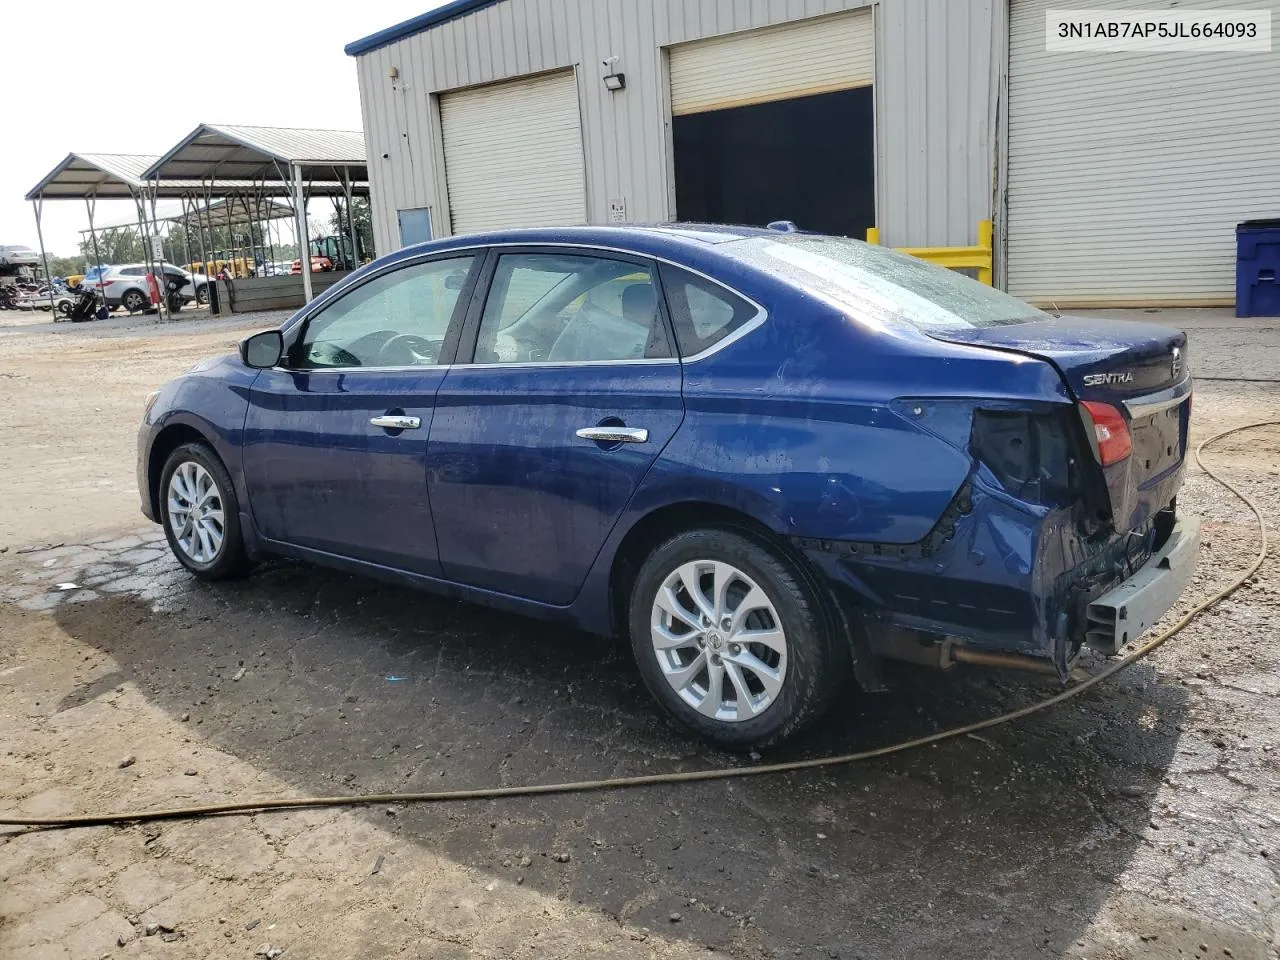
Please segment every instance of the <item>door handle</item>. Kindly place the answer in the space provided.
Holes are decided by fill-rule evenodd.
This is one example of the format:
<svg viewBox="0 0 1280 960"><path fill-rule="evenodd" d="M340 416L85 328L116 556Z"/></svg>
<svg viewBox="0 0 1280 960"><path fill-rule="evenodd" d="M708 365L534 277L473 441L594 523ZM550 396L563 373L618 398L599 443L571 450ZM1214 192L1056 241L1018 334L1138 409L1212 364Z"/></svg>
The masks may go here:
<svg viewBox="0 0 1280 960"><path fill-rule="evenodd" d="M417 429L421 427L421 419L418 417L398 415L384 415L371 418L370 424L376 427L391 430Z"/></svg>
<svg viewBox="0 0 1280 960"><path fill-rule="evenodd" d="M598 442L615 443L647 443L649 436L647 429L641 428L631 428L623 426L598 426L578 429L575 435L582 439Z"/></svg>

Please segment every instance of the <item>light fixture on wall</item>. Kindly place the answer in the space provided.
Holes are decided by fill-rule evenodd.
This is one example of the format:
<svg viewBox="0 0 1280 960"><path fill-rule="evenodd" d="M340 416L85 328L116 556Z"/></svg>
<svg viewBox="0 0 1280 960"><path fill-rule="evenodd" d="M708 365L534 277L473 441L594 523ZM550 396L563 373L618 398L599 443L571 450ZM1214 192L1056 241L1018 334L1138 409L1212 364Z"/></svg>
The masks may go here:
<svg viewBox="0 0 1280 960"><path fill-rule="evenodd" d="M615 68L619 58L614 56L602 60L602 64L608 72L603 76L603 81L607 89L614 92L625 89L626 82L624 73L617 71Z"/></svg>

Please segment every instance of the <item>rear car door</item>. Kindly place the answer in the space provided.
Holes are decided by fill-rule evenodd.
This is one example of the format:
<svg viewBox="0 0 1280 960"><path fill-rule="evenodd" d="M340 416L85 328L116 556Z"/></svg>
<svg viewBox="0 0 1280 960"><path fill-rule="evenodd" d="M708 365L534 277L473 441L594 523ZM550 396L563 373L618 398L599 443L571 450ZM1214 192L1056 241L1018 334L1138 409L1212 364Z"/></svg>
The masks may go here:
<svg viewBox="0 0 1280 960"><path fill-rule="evenodd" d="M549 604L563 605L573 601L592 563L634 491L683 420L682 375L652 262L584 248L506 248L492 252L482 282L488 297L477 299L463 339L464 351L439 390L428 450L428 476L444 576L456 581Z"/></svg>
<svg viewBox="0 0 1280 960"><path fill-rule="evenodd" d="M244 468L254 521L261 534L270 540L417 573L438 575L439 564L426 485L426 449L436 394L454 354L480 257L469 254L442 255L397 265L369 275L305 318L286 338L290 343L283 365L262 372L252 387L245 427Z"/></svg>

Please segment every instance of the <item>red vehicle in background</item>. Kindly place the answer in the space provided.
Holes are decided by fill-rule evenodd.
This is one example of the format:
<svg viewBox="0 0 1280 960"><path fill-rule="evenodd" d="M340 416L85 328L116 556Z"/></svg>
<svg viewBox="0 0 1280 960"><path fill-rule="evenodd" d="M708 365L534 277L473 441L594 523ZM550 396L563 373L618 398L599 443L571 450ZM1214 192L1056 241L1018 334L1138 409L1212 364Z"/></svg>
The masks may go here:
<svg viewBox="0 0 1280 960"><path fill-rule="evenodd" d="M351 238L344 236L331 235L314 239L309 244L310 251L311 271L313 273L355 269L368 260L361 241L359 250L353 252ZM300 258L293 260L290 274L298 275L302 273L302 263Z"/></svg>

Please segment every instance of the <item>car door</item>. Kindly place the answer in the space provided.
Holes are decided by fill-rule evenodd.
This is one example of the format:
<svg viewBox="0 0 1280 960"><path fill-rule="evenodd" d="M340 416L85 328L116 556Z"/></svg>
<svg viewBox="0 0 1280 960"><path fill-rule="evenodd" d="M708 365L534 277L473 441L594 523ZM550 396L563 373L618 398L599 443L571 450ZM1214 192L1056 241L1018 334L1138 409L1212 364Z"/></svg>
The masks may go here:
<svg viewBox="0 0 1280 960"><path fill-rule="evenodd" d="M681 374L652 262L583 248L500 248L492 253L482 281L488 296L476 299L464 338L464 357L449 371L438 395L428 450L428 478L444 575L452 580L550 604L566 605L576 596L592 562L639 483L682 421Z"/></svg>
<svg viewBox="0 0 1280 960"><path fill-rule="evenodd" d="M417 573L438 575L439 565L426 482L426 448L437 391L454 354L480 257L473 254L452 254L399 264L368 276L323 305L288 332L286 357L280 366L262 372L251 389L244 436L244 471L255 526L270 540Z"/></svg>

